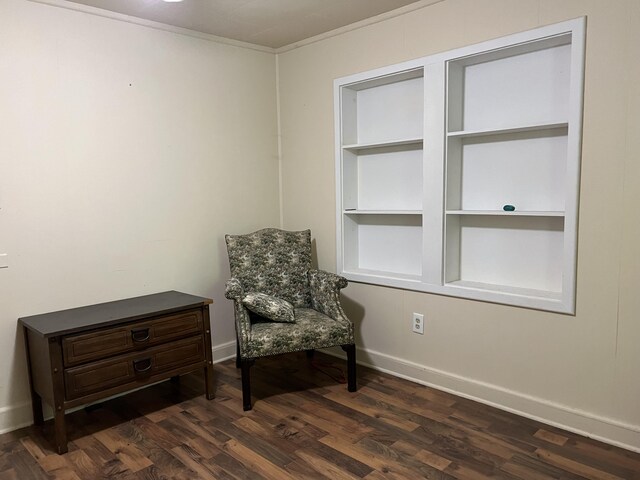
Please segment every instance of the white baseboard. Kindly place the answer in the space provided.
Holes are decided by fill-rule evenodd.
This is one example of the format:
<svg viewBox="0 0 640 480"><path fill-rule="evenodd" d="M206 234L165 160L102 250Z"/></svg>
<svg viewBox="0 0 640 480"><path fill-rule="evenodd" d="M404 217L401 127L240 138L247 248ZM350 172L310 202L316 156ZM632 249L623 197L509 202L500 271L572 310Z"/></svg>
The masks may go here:
<svg viewBox="0 0 640 480"><path fill-rule="evenodd" d="M357 348L358 364L465 398L473 400L582 435L636 452L640 452L640 426L622 422L540 398L518 392L494 385L428 367L375 351ZM31 405L28 401L0 408L0 434L30 425L32 421ZM236 356L236 341L232 341L212 347L214 363L218 363ZM338 349L326 349L325 353L345 359L344 353Z"/></svg>
<svg viewBox="0 0 640 480"><path fill-rule="evenodd" d="M212 347L213 353L213 360L214 364L224 361L231 358L235 358L236 354L236 341L234 340L223 344L217 345Z"/></svg>
<svg viewBox="0 0 640 480"><path fill-rule="evenodd" d="M425 366L375 351L364 349L357 347L357 363L364 366L459 396L485 404L525 417L632 451L640 452L640 426L623 422L547 400L480 381ZM325 349L325 353L342 358L346 358L341 349Z"/></svg>
<svg viewBox="0 0 640 480"><path fill-rule="evenodd" d="M31 402L29 401L17 404L3 407L0 408L0 434L15 430L33 424L32 419Z"/></svg>

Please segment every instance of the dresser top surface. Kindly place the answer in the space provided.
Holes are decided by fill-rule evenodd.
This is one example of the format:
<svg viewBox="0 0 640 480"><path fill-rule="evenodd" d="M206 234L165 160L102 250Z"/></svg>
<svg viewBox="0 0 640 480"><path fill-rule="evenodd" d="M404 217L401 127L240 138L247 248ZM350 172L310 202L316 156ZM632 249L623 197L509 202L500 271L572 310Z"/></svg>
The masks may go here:
<svg viewBox="0 0 640 480"><path fill-rule="evenodd" d="M130 321L139 320L163 314L168 314L191 308L196 308L213 303L210 299L175 291L169 291L159 293L81 307L19 318L20 324L44 337L51 337L70 334Z"/></svg>

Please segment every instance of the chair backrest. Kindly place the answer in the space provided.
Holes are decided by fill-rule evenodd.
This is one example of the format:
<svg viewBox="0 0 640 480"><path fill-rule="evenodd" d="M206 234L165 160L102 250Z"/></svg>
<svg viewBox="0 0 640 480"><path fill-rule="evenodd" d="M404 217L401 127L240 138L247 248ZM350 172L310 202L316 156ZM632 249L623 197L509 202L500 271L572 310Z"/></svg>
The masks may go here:
<svg viewBox="0 0 640 480"><path fill-rule="evenodd" d="M309 307L311 303L308 277L307 273L311 268L311 230L292 232L272 228L268 228L244 235L225 235L231 273L232 277L237 278L242 285L245 292L259 292L278 297L288 301L296 307Z"/></svg>

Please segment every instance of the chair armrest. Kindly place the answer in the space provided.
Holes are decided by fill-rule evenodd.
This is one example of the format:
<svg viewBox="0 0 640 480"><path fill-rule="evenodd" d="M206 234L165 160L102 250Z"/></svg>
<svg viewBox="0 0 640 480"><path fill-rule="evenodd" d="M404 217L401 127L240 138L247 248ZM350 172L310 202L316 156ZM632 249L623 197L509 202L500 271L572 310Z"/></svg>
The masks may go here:
<svg viewBox="0 0 640 480"><path fill-rule="evenodd" d="M243 289L240 281L236 278L231 278L226 282L225 289L225 296L227 299L236 300L241 302L244 295Z"/></svg>
<svg viewBox="0 0 640 480"><path fill-rule="evenodd" d="M348 285L347 279L339 275L327 271L315 269L312 269L308 271L310 284L314 283L318 290L327 289L333 289L337 291L344 288ZM312 290L315 288L312 284Z"/></svg>
<svg viewBox="0 0 640 480"><path fill-rule="evenodd" d="M225 297L234 301L234 311L236 334L241 354L247 349L250 335L251 325L249 313L242 303L242 299L244 296L244 292L240 281L236 278L231 278L226 282L225 289Z"/></svg>
<svg viewBox="0 0 640 480"><path fill-rule="evenodd" d="M350 322L346 316L340 304L340 290L348 285L348 281L343 277L327 271L311 269L308 273L311 295L312 308L336 320Z"/></svg>
<svg viewBox="0 0 640 480"><path fill-rule="evenodd" d="M247 350L250 337L251 328L251 324L248 310L242 304L241 300L234 300L234 313L236 334L241 355Z"/></svg>

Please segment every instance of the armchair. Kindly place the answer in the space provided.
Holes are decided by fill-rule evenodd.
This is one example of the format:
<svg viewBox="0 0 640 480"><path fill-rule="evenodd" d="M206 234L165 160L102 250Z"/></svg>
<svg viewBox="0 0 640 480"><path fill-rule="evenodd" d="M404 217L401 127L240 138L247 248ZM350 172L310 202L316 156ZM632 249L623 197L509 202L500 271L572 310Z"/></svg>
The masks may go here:
<svg viewBox="0 0 640 480"><path fill-rule="evenodd" d="M311 230L292 232L268 228L244 235L226 235L225 239L230 263L231 277L226 284L225 298L233 300L237 341L236 367L241 368L243 399L243 407L245 411L252 409L250 389L250 369L256 358L304 350L308 352L321 348L341 346L347 354L348 391L356 391L355 345L353 324L346 316L340 304L339 290L347 286L347 279L329 272L311 268Z"/></svg>

